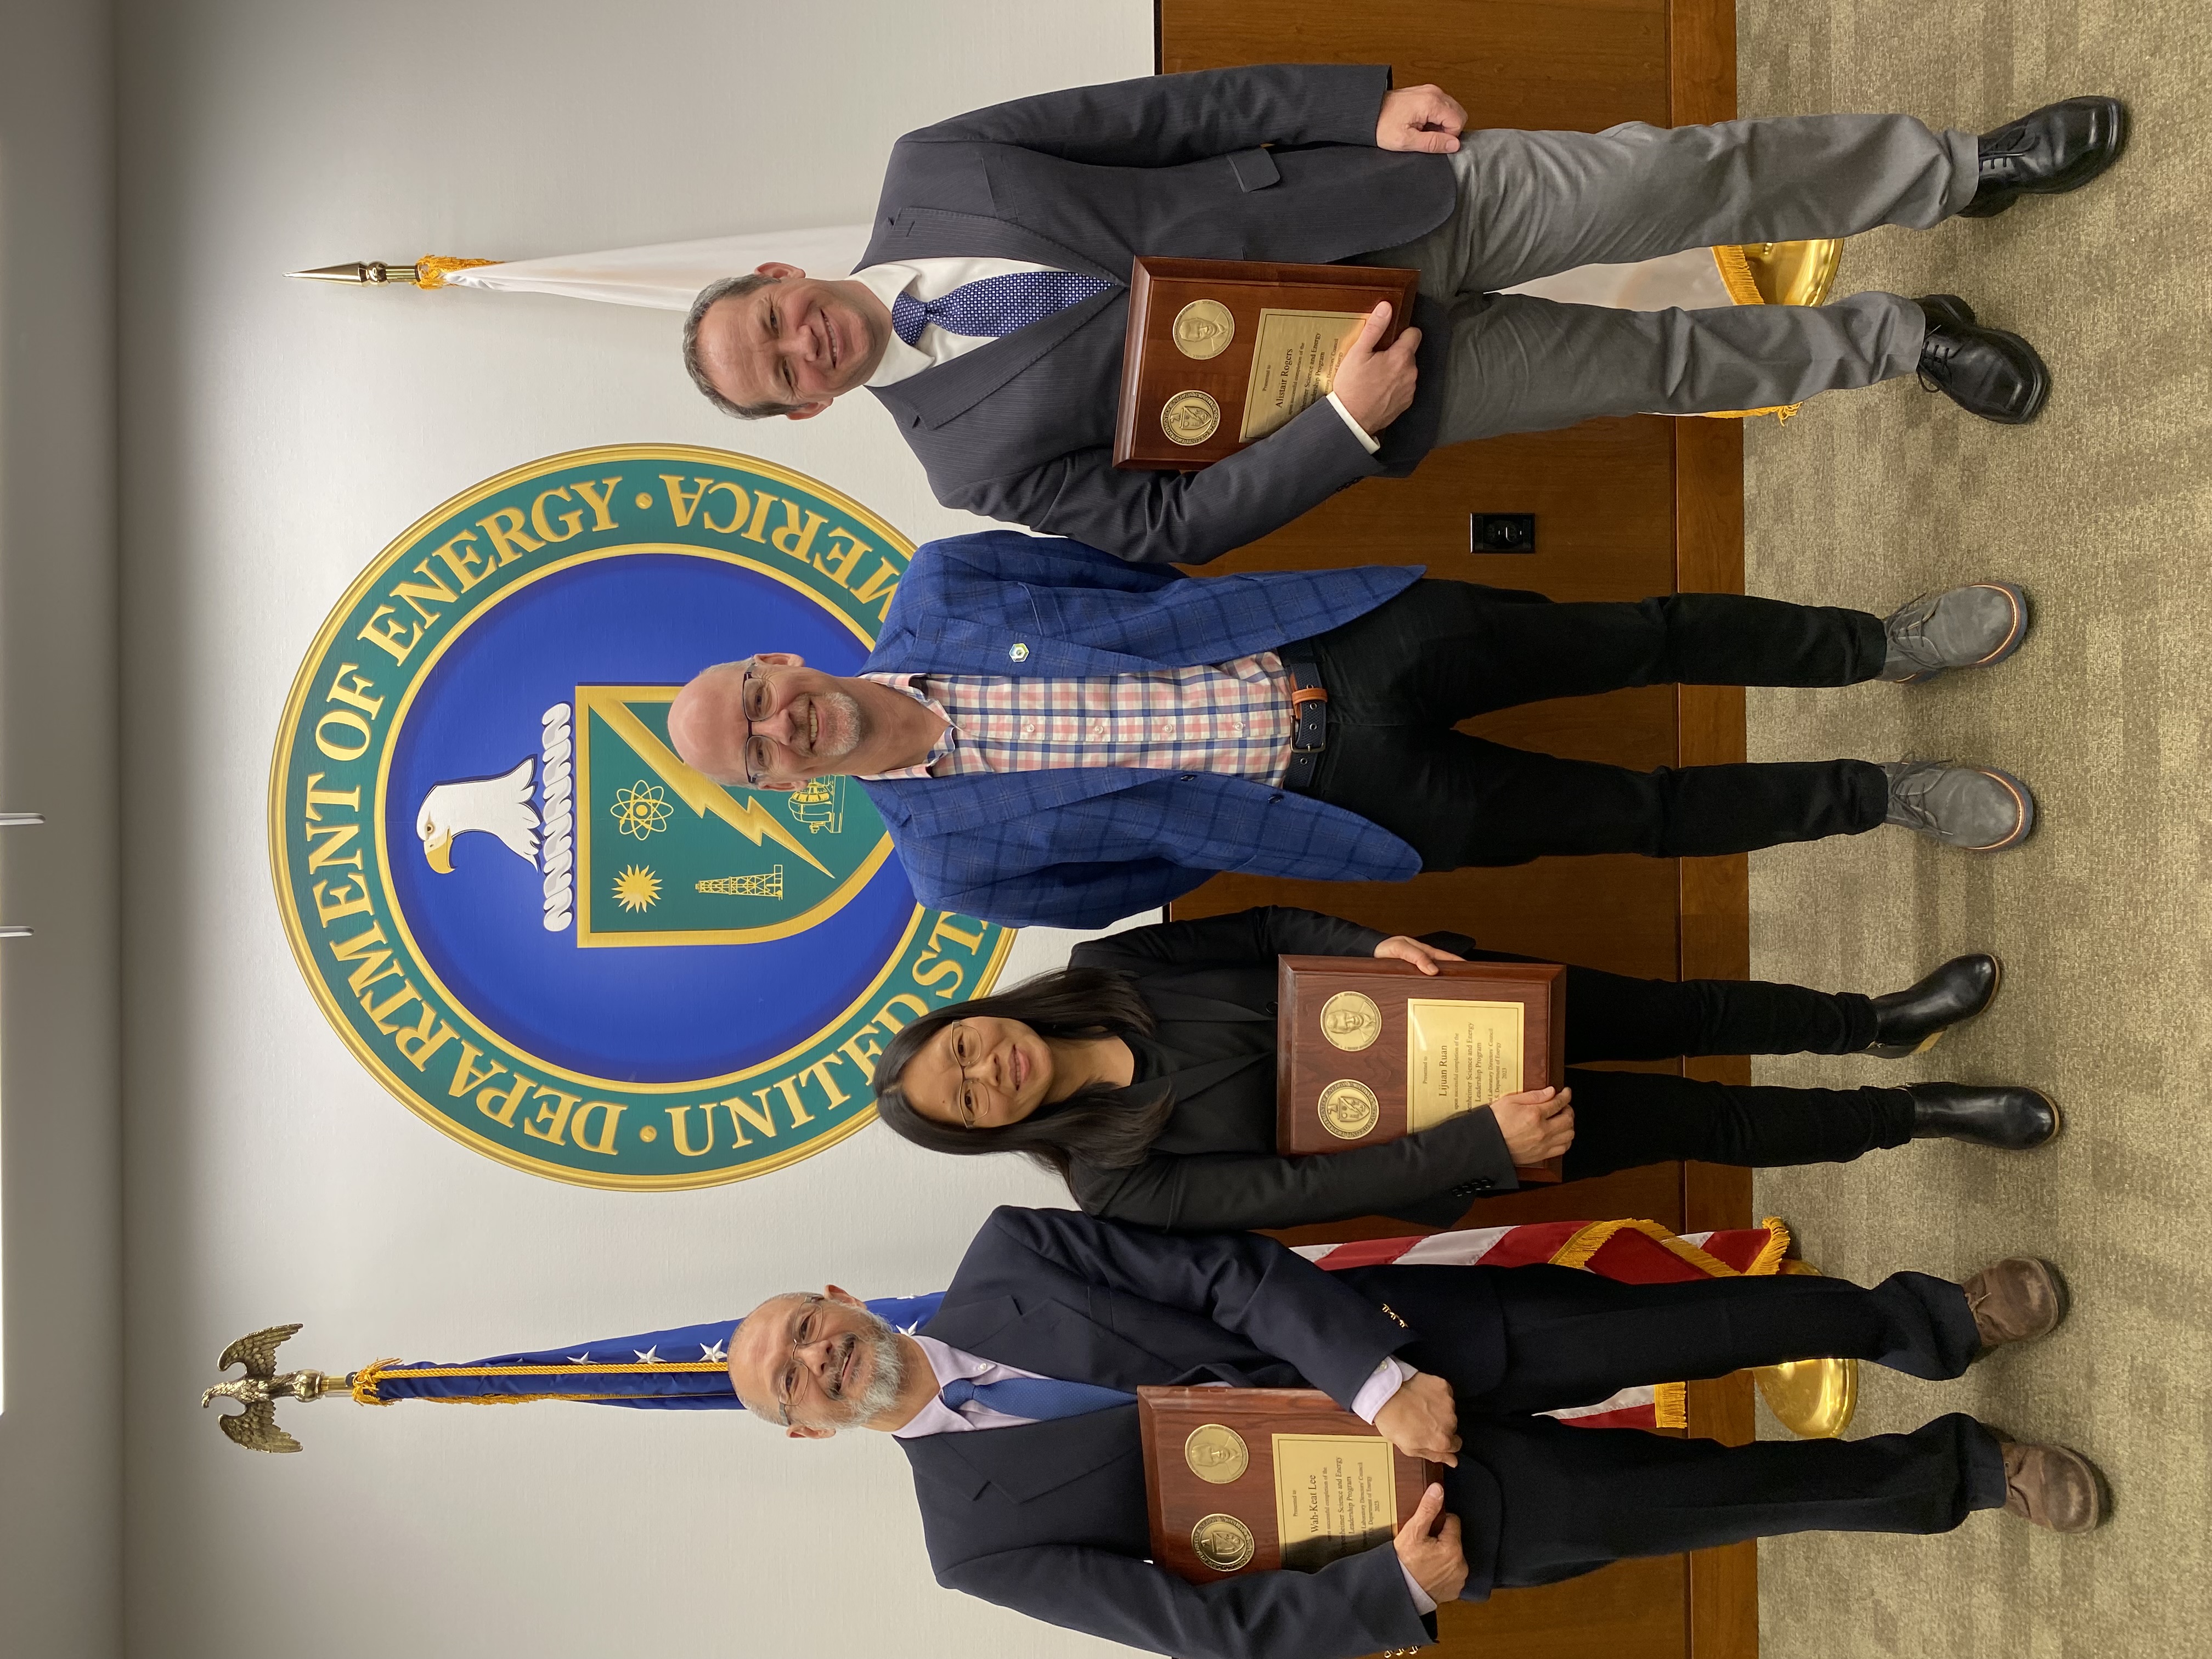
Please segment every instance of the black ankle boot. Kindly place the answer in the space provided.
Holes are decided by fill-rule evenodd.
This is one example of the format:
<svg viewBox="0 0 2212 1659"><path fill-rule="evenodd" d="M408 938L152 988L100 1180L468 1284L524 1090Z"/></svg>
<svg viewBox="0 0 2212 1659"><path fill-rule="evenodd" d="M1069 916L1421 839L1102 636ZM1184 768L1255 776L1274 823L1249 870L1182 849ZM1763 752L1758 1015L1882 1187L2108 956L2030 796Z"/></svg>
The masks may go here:
<svg viewBox="0 0 2212 1659"><path fill-rule="evenodd" d="M1942 1082L1907 1085L1915 1103L1913 1139L1952 1139L2004 1150L2027 1150L2047 1143L2059 1133L2062 1121L2054 1104L2039 1091L2015 1085L1976 1085Z"/></svg>
<svg viewBox="0 0 2212 1659"><path fill-rule="evenodd" d="M1950 959L1907 989L1871 998L1876 1018L1876 1037L1865 1052L1893 1060L1922 1052L1934 1044L1950 1026L1981 1013L1993 999L2002 981L2002 963L1991 954L1978 953Z"/></svg>

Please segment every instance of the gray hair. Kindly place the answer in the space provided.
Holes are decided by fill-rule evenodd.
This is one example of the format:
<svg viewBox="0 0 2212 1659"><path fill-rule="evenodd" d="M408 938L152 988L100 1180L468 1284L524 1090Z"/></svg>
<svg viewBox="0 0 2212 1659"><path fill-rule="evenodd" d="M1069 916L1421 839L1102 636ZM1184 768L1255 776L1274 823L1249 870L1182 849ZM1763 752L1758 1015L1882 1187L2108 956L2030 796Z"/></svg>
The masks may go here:
<svg viewBox="0 0 2212 1659"><path fill-rule="evenodd" d="M794 413L799 404L770 402L743 405L731 400L714 386L701 366L698 355L698 332L705 314L724 298L741 297L777 279L757 272L720 279L699 291L687 315L681 340L684 368L696 387L719 411L739 419L756 420Z"/></svg>

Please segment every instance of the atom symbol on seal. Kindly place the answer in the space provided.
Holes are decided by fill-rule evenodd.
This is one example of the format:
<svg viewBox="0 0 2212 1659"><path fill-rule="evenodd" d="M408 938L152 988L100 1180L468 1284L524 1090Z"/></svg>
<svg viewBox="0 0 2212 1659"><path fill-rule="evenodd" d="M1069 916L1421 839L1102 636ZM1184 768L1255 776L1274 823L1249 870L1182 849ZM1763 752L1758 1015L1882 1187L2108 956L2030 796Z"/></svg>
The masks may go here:
<svg viewBox="0 0 2212 1659"><path fill-rule="evenodd" d="M664 829L672 811L660 787L641 781L635 786L617 789L611 811L617 817L620 833L642 840Z"/></svg>

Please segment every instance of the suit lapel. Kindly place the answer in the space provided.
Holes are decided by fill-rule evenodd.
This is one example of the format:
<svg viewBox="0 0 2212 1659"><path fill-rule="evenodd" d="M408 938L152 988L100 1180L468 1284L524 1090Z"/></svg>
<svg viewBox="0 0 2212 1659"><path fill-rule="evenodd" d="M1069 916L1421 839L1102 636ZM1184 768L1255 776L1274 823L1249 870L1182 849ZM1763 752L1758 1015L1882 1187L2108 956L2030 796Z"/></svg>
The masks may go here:
<svg viewBox="0 0 2212 1659"><path fill-rule="evenodd" d="M871 239L860 267L920 258L964 257L1006 258L1127 282L1128 271L1111 270L1074 249L1013 222L992 216L932 208L911 207L896 210Z"/></svg>
<svg viewBox="0 0 2212 1659"><path fill-rule="evenodd" d="M1169 1363L1054 1300L1043 1299L1024 1308L1010 1295L947 1302L921 1332L964 1352L1046 1376L1133 1390L1169 1376ZM1134 1404L1024 1426L939 1434L903 1443L917 1466L947 1480L970 1496L988 1481L1018 1502L1026 1502L1139 1449Z"/></svg>
<svg viewBox="0 0 2212 1659"><path fill-rule="evenodd" d="M940 778L875 781L866 785L872 799L880 799L879 790L895 799L899 820L923 836L958 832L981 823L1004 823L1025 814L1042 813L1127 788L1157 775L1119 768L1066 768L1048 770L971 774Z"/></svg>
<svg viewBox="0 0 2212 1659"><path fill-rule="evenodd" d="M916 1470L949 1485L963 1498L972 1498L986 1486L994 1486L1016 1503L1027 1503L1121 1459L1141 1455L1136 1407L1132 1404L1076 1417L1019 1426L937 1434L901 1442Z"/></svg>
<svg viewBox="0 0 2212 1659"><path fill-rule="evenodd" d="M1126 305L1127 289L1118 288L1101 292L1030 325L890 386L871 388L903 427L916 424L931 430L959 416L1071 340L1093 322L1107 327Z"/></svg>

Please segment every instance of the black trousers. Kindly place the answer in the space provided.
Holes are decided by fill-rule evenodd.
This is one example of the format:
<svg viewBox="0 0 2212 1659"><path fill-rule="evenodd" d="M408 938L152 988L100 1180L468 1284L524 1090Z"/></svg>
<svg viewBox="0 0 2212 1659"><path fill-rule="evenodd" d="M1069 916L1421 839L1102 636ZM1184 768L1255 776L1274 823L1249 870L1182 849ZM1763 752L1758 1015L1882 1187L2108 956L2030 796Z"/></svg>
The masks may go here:
<svg viewBox="0 0 2212 1659"><path fill-rule="evenodd" d="M1562 1178L1573 1180L1675 1158L1753 1167L1850 1161L1872 1150L1904 1145L1912 1137L1913 1097L1903 1088L1826 1089L1738 1085L1663 1074L1594 1071L1575 1061L1648 1060L1711 1054L1858 1052L1875 1040L1875 1015L1869 997L1765 981L1645 980L1569 965L1565 983L1565 1043L1577 1134L1563 1162ZM1535 958L1481 950L1464 935L1436 932L1424 940L1472 960L1530 961Z"/></svg>
<svg viewBox="0 0 2212 1659"><path fill-rule="evenodd" d="M1658 857L1717 855L1875 828L1887 814L1887 783L1878 766L1856 760L1632 770L1522 750L1455 732L1455 722L1498 708L1655 684L1838 686L1875 678L1887 654L1882 621L1868 613L1730 595L1680 594L1634 603L1555 603L1536 593L1425 579L1365 615L1311 641L1329 696L1328 744L1307 793L1364 817L1410 843L1430 870L1518 864L1540 856L1632 852Z"/></svg>
<svg viewBox="0 0 2212 1659"><path fill-rule="evenodd" d="M1838 1279L1789 1275L1632 1286L1568 1268L1381 1267L1349 1270L1341 1276L1403 1316L1419 1335L1401 1357L1455 1383L1463 1444L1458 1468L1443 1473L1449 1508L1469 1516L1497 1507L1494 1564L1469 1564L1498 1588L1555 1582L1627 1557L1656 1555L1807 1529L1931 1533L1952 1528L1973 1510L2002 1506L2006 1493L1996 1437L1968 1416L1947 1415L1910 1434L1727 1446L1632 1431L1575 1429L1530 1413L1601 1401L1620 1389L1820 1356L1854 1357L1927 1379L1959 1376L1979 1346L1972 1316L1960 1286L1925 1274L1901 1273L1868 1290Z"/></svg>

